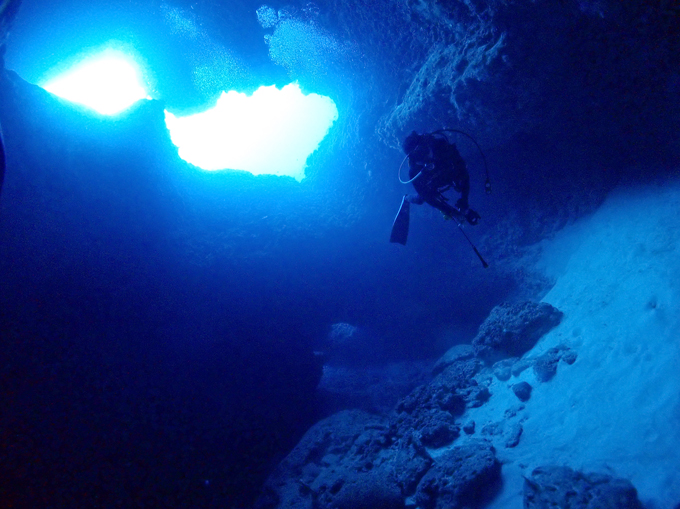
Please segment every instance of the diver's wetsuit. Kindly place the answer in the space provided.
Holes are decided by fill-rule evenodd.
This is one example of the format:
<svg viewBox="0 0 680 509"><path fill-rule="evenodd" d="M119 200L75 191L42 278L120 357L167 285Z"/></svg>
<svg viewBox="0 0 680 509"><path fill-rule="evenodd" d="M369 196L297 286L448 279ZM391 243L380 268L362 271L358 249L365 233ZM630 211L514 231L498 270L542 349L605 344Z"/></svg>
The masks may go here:
<svg viewBox="0 0 680 509"><path fill-rule="evenodd" d="M439 210L448 217L455 217L460 220L465 219L472 224L476 224L479 218L477 213L468 209L468 199L470 187L469 176L465 162L454 144L449 143L444 135L423 135L418 145L409 155L409 179L415 179L412 183L418 195L408 195L405 200L415 204L421 204L425 202ZM448 199L441 194L451 188L460 193L461 197L454 206L448 203Z"/></svg>

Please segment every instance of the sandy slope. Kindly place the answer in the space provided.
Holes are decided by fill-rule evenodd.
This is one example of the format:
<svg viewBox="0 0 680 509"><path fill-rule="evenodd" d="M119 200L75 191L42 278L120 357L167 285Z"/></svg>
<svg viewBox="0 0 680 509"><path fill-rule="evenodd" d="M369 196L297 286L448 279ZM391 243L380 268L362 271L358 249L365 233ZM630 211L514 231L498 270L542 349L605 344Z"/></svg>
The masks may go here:
<svg viewBox="0 0 680 509"><path fill-rule="evenodd" d="M671 509L680 502L680 183L619 190L592 216L569 228L544 246L543 267L558 280L544 300L566 313L563 322L525 356L532 357L554 346L565 344L578 352L578 359L571 367L561 362L556 377L548 383L537 382L531 369L506 382L493 381L491 402L481 408L471 410L464 419L474 419L479 431L485 423L504 420L504 411L520 403L508 387L523 379L535 386L532 398L515 419L525 419L521 442L515 449L508 449L501 443L496 444L499 458L504 462L504 490L491 507L495 509L521 508L522 475L528 475L536 466L548 464L566 465L579 470L603 472L631 480L647 508Z"/></svg>

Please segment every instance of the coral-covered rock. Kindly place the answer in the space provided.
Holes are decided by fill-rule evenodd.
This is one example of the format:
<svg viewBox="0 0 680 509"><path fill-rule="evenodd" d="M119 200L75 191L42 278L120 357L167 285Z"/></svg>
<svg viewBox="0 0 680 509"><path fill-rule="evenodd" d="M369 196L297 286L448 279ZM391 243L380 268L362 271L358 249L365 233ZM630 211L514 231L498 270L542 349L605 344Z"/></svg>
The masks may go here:
<svg viewBox="0 0 680 509"><path fill-rule="evenodd" d="M525 479L524 490L524 509L542 509L555 507L573 509L642 509L642 505L637 496L637 491L628 480L613 477L601 474L586 474L575 471L567 467L546 466L536 468L532 473L531 477Z"/></svg>
<svg viewBox="0 0 680 509"><path fill-rule="evenodd" d="M467 408L476 408L481 406L489 400L491 396L491 394L487 387L480 386L476 384L473 384L466 388L458 390L458 394L465 402Z"/></svg>
<svg viewBox="0 0 680 509"><path fill-rule="evenodd" d="M481 326L479 332L472 342L473 347L477 356L491 363L507 357L519 357L531 349L543 335L560 323L563 313L549 304L545 303L524 302L517 304L503 304L495 307Z"/></svg>
<svg viewBox="0 0 680 509"><path fill-rule="evenodd" d="M493 448L486 442L481 441L453 448L445 454L437 458L436 462L423 478L418 486L416 494L416 502L424 509L461 509L465 507L478 507L495 494L500 486L500 464L497 460Z"/></svg>
<svg viewBox="0 0 680 509"><path fill-rule="evenodd" d="M431 397L428 385L420 385L414 389L397 404L396 409L396 413L402 413L400 412L412 413L415 409L429 404Z"/></svg>
<svg viewBox="0 0 680 509"><path fill-rule="evenodd" d="M490 393L486 387L479 386L474 377L482 366L478 359L468 358L464 360L459 360L447 366L430 384L419 386L399 402L396 408L395 426L399 437L409 437L415 432L422 444L428 447L441 447L449 444L459 436L460 429L455 422L455 417L463 414L466 408L479 406L489 399Z"/></svg>
<svg viewBox="0 0 680 509"><path fill-rule="evenodd" d="M398 509L404 507L404 497L414 494L418 484L432 464L432 460L420 441L415 439L412 433L405 437L397 437L396 426L386 419L360 411L355 410L340 412L318 423L309 430L295 448L279 465L268 479L256 504L257 509L285 508L290 509L307 509L318 508L349 509L373 508Z"/></svg>
<svg viewBox="0 0 680 509"><path fill-rule="evenodd" d="M432 464L432 459L424 448L414 440L406 440L395 444L394 446L383 453L385 456L389 456L388 460L392 467L393 475L404 496L410 496L414 494L418 484Z"/></svg>
<svg viewBox="0 0 680 509"><path fill-rule="evenodd" d="M482 366L480 361L476 359L468 359L458 361L448 366L427 385L422 385L417 387L397 404L396 409L397 413L405 412L409 414L418 411L433 409L443 410L454 415L461 415L467 406L478 406L478 402L488 401L489 393L485 387L480 387L473 377L477 374Z"/></svg>
<svg viewBox="0 0 680 509"><path fill-rule="evenodd" d="M422 444L428 447L435 448L443 447L452 443L460 434L460 430L454 422L446 422L450 419L446 415L436 412L428 422L420 428Z"/></svg>
<svg viewBox="0 0 680 509"><path fill-rule="evenodd" d="M450 412L434 408L420 408L410 414L405 412L398 415L395 421L396 435L401 438L408 438L413 436L420 443L424 446L434 448L442 447L451 443L459 436L460 430Z"/></svg>
<svg viewBox="0 0 680 509"><path fill-rule="evenodd" d="M460 361L465 361L471 359L475 356L475 351L471 345L462 344L456 345L449 349L436 363L432 371L436 375L440 373L450 366Z"/></svg>
<svg viewBox="0 0 680 509"><path fill-rule="evenodd" d="M262 495L255 506L259 509L282 507L300 509L310 509L322 503L326 506L336 498L343 503L343 507L360 507L360 505L346 505L357 501L361 496L375 503L384 503L385 507L397 507L394 494L401 491L396 481L382 465L384 461L379 453L390 446L389 424L387 419L359 411L343 411L315 424L275 470L265 484ZM369 486L375 486L374 491Z"/></svg>
<svg viewBox="0 0 680 509"><path fill-rule="evenodd" d="M473 378L480 370L483 366L478 359L470 358L466 360L460 360L448 366L431 381L430 386L437 391L454 391L466 388L472 385L477 385Z"/></svg>
<svg viewBox="0 0 680 509"><path fill-rule="evenodd" d="M490 395L487 388L479 386L477 381L473 377L480 371L482 364L478 359L468 359L459 361L446 367L428 386L429 392L440 407L456 415L462 414L466 407L476 407L489 399Z"/></svg>
<svg viewBox="0 0 680 509"><path fill-rule="evenodd" d="M354 472L350 470L341 471L325 470L324 475L325 479L319 487L318 500L318 507L338 509L374 509L378 507L386 509L401 509L405 507L404 499L399 488L390 475L389 468L377 468L364 472Z"/></svg>

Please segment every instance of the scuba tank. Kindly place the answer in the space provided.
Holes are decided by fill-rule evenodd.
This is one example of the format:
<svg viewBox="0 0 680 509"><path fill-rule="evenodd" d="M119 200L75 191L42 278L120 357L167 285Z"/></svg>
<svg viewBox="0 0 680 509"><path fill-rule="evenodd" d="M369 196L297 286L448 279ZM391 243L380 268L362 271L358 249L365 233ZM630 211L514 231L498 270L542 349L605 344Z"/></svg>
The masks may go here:
<svg viewBox="0 0 680 509"><path fill-rule="evenodd" d="M427 136L442 135L448 142L448 138L446 137L446 133L454 133L461 134L469 138L475 145L478 149L483 161L485 170L485 185L484 185L486 194L491 194L492 190L487 162L482 149L475 139L470 135L463 131L454 129L441 129L421 136ZM403 166L406 161L417 149L419 145L416 145L404 158L398 169L398 179L403 184L409 184L421 176L423 171L418 172L414 177L408 180L404 181L401 176Z"/></svg>

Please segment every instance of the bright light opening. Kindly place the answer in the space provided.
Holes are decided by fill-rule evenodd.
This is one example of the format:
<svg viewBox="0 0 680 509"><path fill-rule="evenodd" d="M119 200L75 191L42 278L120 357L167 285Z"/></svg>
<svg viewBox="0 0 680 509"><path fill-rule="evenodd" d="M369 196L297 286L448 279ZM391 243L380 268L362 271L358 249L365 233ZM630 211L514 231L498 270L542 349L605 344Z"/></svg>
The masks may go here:
<svg viewBox="0 0 680 509"><path fill-rule="evenodd" d="M247 171L255 175L268 174L292 177L299 181L303 180L307 157L315 151L338 116L336 105L330 98L314 94L304 95L297 84L290 84L279 90L275 86L261 87L250 96L233 91L223 92L212 109L185 117L177 117L166 111L166 121L173 143L178 147L180 158L204 170L230 169Z"/></svg>
<svg viewBox="0 0 680 509"><path fill-rule="evenodd" d="M83 59L68 70L42 85L44 89L55 95L72 102L84 105L104 115L115 115L127 109L139 100L149 98L147 92L143 86L139 68L132 58L118 50L108 49L99 53Z"/></svg>

